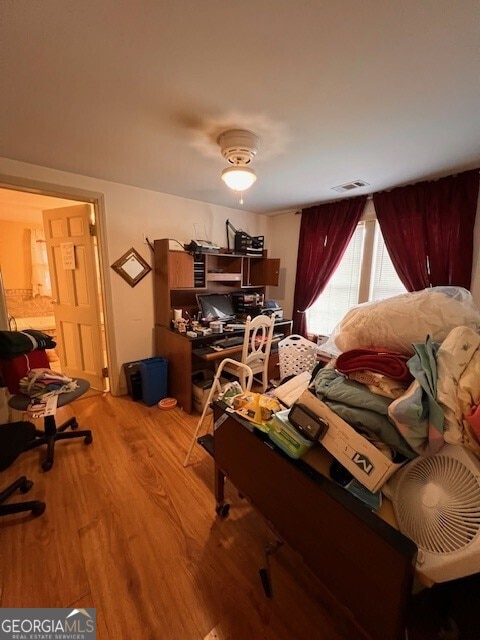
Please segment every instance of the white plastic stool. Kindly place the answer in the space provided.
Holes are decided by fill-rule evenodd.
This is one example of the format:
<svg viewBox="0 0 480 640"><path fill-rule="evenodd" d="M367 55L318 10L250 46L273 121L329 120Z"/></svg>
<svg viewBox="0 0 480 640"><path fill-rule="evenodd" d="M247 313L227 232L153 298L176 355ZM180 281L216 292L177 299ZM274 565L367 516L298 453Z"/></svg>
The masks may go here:
<svg viewBox="0 0 480 640"><path fill-rule="evenodd" d="M230 358L225 358L218 367L208 396L206 401L200 418L198 422L188 451L185 458L183 465L185 468L187 466L194 446L197 440L197 437L202 425L210 404L215 393L221 393L221 388L220 379L224 366L229 365L233 365L239 369L244 369L246 373L246 383L245 388L241 391L246 392L250 391L253 380L253 374L252 370L249 366Z"/></svg>

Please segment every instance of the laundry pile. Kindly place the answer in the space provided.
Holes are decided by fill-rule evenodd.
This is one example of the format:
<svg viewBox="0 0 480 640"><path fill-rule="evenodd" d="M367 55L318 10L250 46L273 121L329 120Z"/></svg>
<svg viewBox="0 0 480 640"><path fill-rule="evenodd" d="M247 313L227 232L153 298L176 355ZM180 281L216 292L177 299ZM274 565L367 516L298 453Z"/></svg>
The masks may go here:
<svg viewBox="0 0 480 640"><path fill-rule="evenodd" d="M372 351L368 358L371 368L352 372L348 374L341 372L333 361L318 372L314 380L315 395L344 420L373 443L392 459L399 461L399 456L408 459L416 457L416 453L396 426L389 418L388 409L397 393L404 393L408 385L408 381L403 382L386 374L387 369L385 366L383 373L379 373L381 357ZM365 380L361 382L357 380L357 373L363 374ZM392 449L390 453L384 449L383 444ZM347 359L351 353L347 351L343 354Z"/></svg>
<svg viewBox="0 0 480 640"><path fill-rule="evenodd" d="M349 346L316 375L313 386L317 396L345 421L383 450L384 445L391 449L395 460L400 456L411 459L417 456L428 456L437 454L445 443L464 445L480 458L480 312L475 306L470 292L458 287L438 287L360 306L349 313L334 332L337 346Z"/></svg>
<svg viewBox="0 0 480 640"><path fill-rule="evenodd" d="M60 373L50 369L40 368L36 368L31 370L20 380L20 392L25 394L33 398L46 398L51 396L70 392L78 388L78 382Z"/></svg>

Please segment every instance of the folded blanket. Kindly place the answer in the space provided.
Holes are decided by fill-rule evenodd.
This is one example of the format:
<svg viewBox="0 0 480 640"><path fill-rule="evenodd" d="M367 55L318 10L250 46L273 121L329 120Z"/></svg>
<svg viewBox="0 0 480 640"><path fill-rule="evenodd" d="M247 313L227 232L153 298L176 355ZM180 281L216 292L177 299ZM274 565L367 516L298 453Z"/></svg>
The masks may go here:
<svg viewBox="0 0 480 640"><path fill-rule="evenodd" d="M382 350L368 349L352 349L341 354L336 358L335 368L341 373L347 375L353 372L364 370L372 371L378 373L383 374L395 380L406 381L411 382L412 376L406 364L410 357L399 353Z"/></svg>
<svg viewBox="0 0 480 640"><path fill-rule="evenodd" d="M363 435L368 434L370 439L379 440L393 449L398 453L410 459L417 456L397 429L395 424L388 418L388 410L391 400L371 392L362 384L349 380L328 365L318 372L314 381L315 395L326 404L346 422Z"/></svg>
<svg viewBox="0 0 480 640"><path fill-rule="evenodd" d="M49 369L39 368L29 370L26 376L21 379L20 384L20 392L26 394L33 398L42 398L63 393L67 393L78 388L78 383L74 380L58 372Z"/></svg>
<svg viewBox="0 0 480 640"><path fill-rule="evenodd" d="M29 329L23 331L0 331L0 358L5 359L11 359L28 353L36 349L52 349L56 347L56 343L49 335L37 330Z"/></svg>
<svg viewBox="0 0 480 640"><path fill-rule="evenodd" d="M348 374L348 378L365 385L372 392L388 398L395 399L403 395L408 386L407 382L395 380L382 374L366 370L356 371Z"/></svg>
<svg viewBox="0 0 480 640"><path fill-rule="evenodd" d="M408 366L415 379L403 396L391 403L388 410L388 414L412 449L420 455L433 455L439 451L444 444L444 413L437 401L437 370L436 355L439 345L432 342L428 335L425 342L412 345L416 353L408 362Z"/></svg>

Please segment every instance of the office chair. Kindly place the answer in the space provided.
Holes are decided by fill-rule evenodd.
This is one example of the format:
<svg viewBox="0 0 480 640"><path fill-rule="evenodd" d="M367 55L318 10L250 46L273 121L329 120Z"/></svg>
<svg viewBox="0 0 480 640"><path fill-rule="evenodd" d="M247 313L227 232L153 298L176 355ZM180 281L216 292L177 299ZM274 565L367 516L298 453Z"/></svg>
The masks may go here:
<svg viewBox="0 0 480 640"><path fill-rule="evenodd" d="M19 455L21 453L26 450L26 445L35 438L35 426L29 422L14 422L0 426L0 472L9 467ZM2 504L19 489L23 493L29 492L34 483L26 478L26 476L21 476L7 487L0 491L0 516L29 511L35 516L41 515L45 509L45 503L37 500L31 501L18 502L10 504Z"/></svg>
<svg viewBox="0 0 480 640"><path fill-rule="evenodd" d="M262 315L258 315L252 320L250 316L247 317L242 353L239 362L250 367L255 378L255 374L260 374L262 385L262 391L265 392L268 385L268 367L274 328L275 318ZM245 388L245 370L238 367L238 365L228 363L223 370L228 373L238 378L242 387Z"/></svg>
<svg viewBox="0 0 480 640"><path fill-rule="evenodd" d="M49 368L48 358L44 350L37 350L15 358L0 360L0 367L4 381L10 393L14 394L8 401L9 406L14 409L25 412L31 401L31 397L20 392L19 384L21 379L33 368ZM91 444L93 440L91 430L77 430L78 423L75 417L70 418L58 427L54 415L44 416L44 431L36 430L36 437L27 444L25 448L27 450L44 445L48 446L46 457L41 466L45 472L52 468L54 460L54 448L56 441L84 437L84 444ZM87 391L90 385L87 380L76 378L78 387L74 391L59 394L57 406L59 408L68 404L77 399ZM73 431L66 432L69 427Z"/></svg>

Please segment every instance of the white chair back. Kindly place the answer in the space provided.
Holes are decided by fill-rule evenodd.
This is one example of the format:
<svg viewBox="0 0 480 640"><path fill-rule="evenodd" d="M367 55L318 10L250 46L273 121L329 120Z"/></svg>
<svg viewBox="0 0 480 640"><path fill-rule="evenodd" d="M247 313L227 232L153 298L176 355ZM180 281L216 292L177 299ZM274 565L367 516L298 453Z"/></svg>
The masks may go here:
<svg viewBox="0 0 480 640"><path fill-rule="evenodd" d="M254 374L260 374L262 382L263 391L265 391L268 385L268 365L274 329L275 318L262 315L258 315L253 319L248 315L245 327L245 334L240 362L250 367ZM232 365L228 365L225 370L239 378L242 388L245 388L245 370L239 369Z"/></svg>
<svg viewBox="0 0 480 640"><path fill-rule="evenodd" d="M252 320L249 315L246 323L245 336L242 355L242 362L245 364L264 362L268 361L271 349L274 326L274 318L262 315L258 315Z"/></svg>

